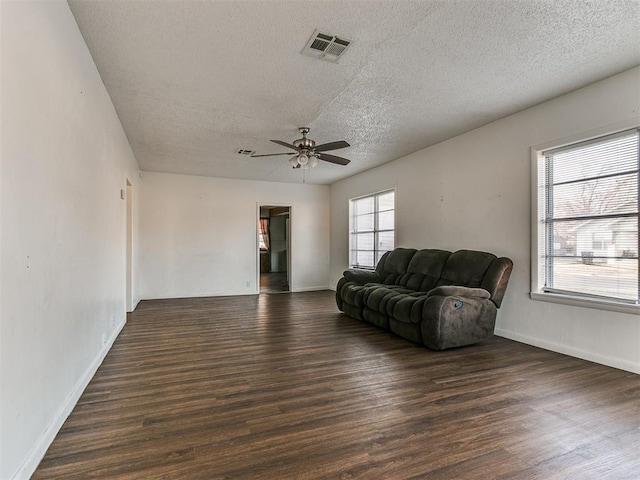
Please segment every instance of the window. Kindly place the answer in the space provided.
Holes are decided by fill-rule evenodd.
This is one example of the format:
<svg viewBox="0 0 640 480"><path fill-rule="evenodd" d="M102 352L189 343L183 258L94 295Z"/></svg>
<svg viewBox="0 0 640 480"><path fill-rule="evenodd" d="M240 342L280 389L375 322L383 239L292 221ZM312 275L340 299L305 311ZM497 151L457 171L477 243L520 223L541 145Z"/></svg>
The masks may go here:
<svg viewBox="0 0 640 480"><path fill-rule="evenodd" d="M266 236L261 231L259 234L259 246L260 250L267 250L266 241L265 243Z"/></svg>
<svg viewBox="0 0 640 480"><path fill-rule="evenodd" d="M269 218L260 218L258 226L258 241L260 250L269 250Z"/></svg>
<svg viewBox="0 0 640 480"><path fill-rule="evenodd" d="M355 268L374 269L381 257L388 251L393 250L395 243L395 217L394 213L395 201L395 192L392 190L356 199L350 200L350 265Z"/></svg>
<svg viewBox="0 0 640 480"><path fill-rule="evenodd" d="M537 224L538 235L537 256L537 284L533 289L541 293L564 295L605 302L638 305L640 284L638 252L639 241L638 234L639 129L634 129L538 153Z"/></svg>

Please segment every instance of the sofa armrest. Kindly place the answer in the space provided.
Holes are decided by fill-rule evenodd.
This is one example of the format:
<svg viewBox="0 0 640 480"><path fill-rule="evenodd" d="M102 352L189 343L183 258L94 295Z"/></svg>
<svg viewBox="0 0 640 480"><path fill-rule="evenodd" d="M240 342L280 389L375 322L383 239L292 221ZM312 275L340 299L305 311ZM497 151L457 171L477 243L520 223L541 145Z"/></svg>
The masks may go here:
<svg viewBox="0 0 640 480"><path fill-rule="evenodd" d="M480 288L474 288L459 286L440 286L429 291L427 295L429 297L440 295L441 296L456 296L474 298L490 298L491 294L487 290Z"/></svg>
<svg viewBox="0 0 640 480"><path fill-rule="evenodd" d="M490 338L494 331L497 308L490 299L487 291L485 296L473 296L430 294L423 305L421 328L423 341L428 348L438 350L472 344ZM483 289L467 289L472 291Z"/></svg>
<svg viewBox="0 0 640 480"><path fill-rule="evenodd" d="M348 270L344 271L343 275L348 281L363 285L367 283L381 283L382 279L380 275L374 271L360 270Z"/></svg>

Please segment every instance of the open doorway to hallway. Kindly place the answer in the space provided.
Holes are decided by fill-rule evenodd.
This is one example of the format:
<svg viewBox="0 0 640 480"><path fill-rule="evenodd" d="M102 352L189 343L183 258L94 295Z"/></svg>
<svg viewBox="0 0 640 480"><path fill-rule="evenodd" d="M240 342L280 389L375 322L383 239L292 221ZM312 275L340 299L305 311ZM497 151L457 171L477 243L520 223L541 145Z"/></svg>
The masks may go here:
<svg viewBox="0 0 640 480"><path fill-rule="evenodd" d="M260 293L281 293L290 291L290 273L291 268L290 253L291 206L261 205L259 209L258 242L259 276Z"/></svg>

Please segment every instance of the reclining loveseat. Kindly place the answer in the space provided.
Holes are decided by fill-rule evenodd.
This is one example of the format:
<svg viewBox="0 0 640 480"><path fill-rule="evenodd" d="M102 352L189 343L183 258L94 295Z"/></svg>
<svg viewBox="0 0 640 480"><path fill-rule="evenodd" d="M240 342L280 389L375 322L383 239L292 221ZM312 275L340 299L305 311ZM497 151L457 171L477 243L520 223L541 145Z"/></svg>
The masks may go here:
<svg viewBox="0 0 640 480"><path fill-rule="evenodd" d="M490 253L468 250L460 250L452 253L446 250L397 248L384 254L374 271L352 269L345 271L336 288L336 300L338 308L349 316L392 331L399 336L434 350L440 350L477 343L493 336L497 311L501 304L513 266L512 260L504 257L499 258Z"/></svg>

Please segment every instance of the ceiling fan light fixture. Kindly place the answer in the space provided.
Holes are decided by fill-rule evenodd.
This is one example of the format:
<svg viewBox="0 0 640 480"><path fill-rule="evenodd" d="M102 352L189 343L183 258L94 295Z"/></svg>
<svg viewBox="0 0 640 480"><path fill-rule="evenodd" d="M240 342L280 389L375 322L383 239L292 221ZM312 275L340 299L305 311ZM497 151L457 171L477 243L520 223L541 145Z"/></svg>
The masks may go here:
<svg viewBox="0 0 640 480"><path fill-rule="evenodd" d="M292 144L279 140L269 140L272 142L295 151L297 153L289 152L257 155L251 154L251 158L260 157L267 157L285 155L294 155L289 157L289 163L294 169L299 168L307 169L312 168L318 165L319 160L340 165L346 165L350 163L349 159L326 153L327 151L340 149L350 147L350 144L343 140L316 145L315 141L307 138L306 135L309 131L309 127L301 127L298 129L302 135L302 138L295 140Z"/></svg>

